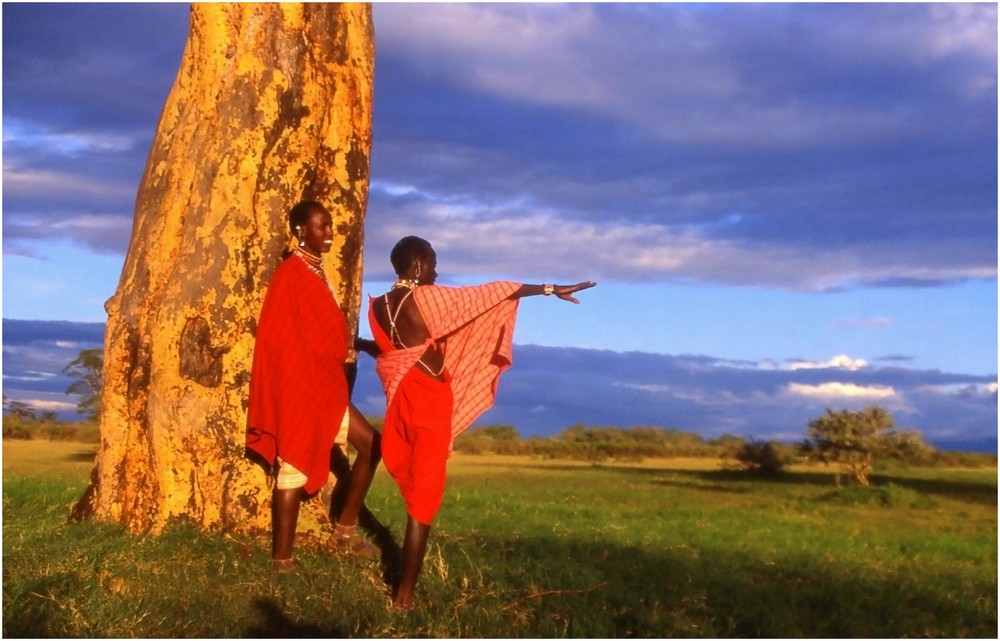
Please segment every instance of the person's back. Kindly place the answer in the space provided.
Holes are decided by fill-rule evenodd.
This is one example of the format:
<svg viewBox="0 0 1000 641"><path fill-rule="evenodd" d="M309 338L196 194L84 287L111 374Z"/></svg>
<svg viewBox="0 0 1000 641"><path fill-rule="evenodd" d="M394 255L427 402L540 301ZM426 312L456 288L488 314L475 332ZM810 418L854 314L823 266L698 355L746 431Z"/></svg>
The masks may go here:
<svg viewBox="0 0 1000 641"><path fill-rule="evenodd" d="M390 257L398 279L390 291L369 301L369 322L378 348L376 368L383 385L387 401L382 443L383 461L399 487L409 513L403 548L403 571L393 607L412 608L413 595L425 553L430 527L442 503L446 476L446 463L455 436L467 427L493 403L499 377L512 363L513 328L519 299L526 296L554 294L565 301L577 302L572 293L594 286L590 281L571 286L533 285L499 281L472 287L435 287L437 256L428 241L412 236L398 241Z"/></svg>

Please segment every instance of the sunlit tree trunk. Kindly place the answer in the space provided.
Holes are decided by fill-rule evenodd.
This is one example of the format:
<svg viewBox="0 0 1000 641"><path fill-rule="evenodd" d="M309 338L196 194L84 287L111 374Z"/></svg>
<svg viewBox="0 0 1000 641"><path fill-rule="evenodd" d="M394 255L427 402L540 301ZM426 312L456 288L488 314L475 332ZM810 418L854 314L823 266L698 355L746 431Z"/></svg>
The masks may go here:
<svg viewBox="0 0 1000 641"><path fill-rule="evenodd" d="M194 4L189 36L177 78L164 107L137 196L131 242L116 293L107 303L101 442L90 486L75 508L75 514L124 524L132 532L158 532L173 519L191 520L208 530L251 532L269 529L269 494L264 471L244 457L244 431L255 324L270 277L289 239L285 215L292 204L304 198L321 201L333 215L337 237L324 266L351 325L357 327L360 299L363 222L368 190L374 51L371 7L365 4Z"/></svg>

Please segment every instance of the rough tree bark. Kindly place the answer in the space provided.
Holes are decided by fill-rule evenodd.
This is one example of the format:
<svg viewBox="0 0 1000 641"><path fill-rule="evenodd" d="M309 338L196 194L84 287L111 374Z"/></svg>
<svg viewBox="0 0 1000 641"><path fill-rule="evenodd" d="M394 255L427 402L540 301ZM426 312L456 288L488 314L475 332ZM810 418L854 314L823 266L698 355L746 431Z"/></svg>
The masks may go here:
<svg viewBox="0 0 1000 641"><path fill-rule="evenodd" d="M210 531L255 532L269 530L269 493L263 469L244 458L246 402L256 319L271 275L290 239L285 218L291 205L304 197L325 203L335 220L335 244L325 267L350 324L356 329L359 316L364 213L367 201L374 57L372 13L368 4L211 4L192 5L189 37L175 84L166 102L137 195L131 242L116 293L107 303L101 443L88 489L73 514L121 523L133 532L159 532L173 519L187 519Z"/></svg>

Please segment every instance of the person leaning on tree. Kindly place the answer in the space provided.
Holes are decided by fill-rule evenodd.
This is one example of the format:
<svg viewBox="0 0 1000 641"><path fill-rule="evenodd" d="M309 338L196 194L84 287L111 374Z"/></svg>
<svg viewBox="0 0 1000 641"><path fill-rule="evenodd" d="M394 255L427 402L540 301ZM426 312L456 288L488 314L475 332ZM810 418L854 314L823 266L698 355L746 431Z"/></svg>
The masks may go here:
<svg viewBox="0 0 1000 641"><path fill-rule="evenodd" d="M268 286L257 326L250 383L246 441L247 449L264 459L274 469L275 479L272 497L272 569L277 572L294 571L292 550L301 500L321 489L329 477L331 453L339 432L359 452L350 474L344 505L335 521L334 544L339 549L367 559L374 558L378 548L356 533L357 518L380 457L379 435L349 401L348 384L344 369L351 337L345 318L322 269L322 255L332 249L332 216L320 203L304 200L291 208L287 219L297 246L286 251Z"/></svg>
<svg viewBox="0 0 1000 641"><path fill-rule="evenodd" d="M390 292L369 301L369 320L375 341L358 341L362 349L377 358L376 368L388 401L382 436L383 461L404 497L408 516L403 548L403 570L392 606L403 609L413 607L413 594L422 567L430 528L443 500L447 462L454 438L493 404L499 375L511 365L513 331L519 298L548 294L577 304L573 294L596 285L587 281L572 285L531 285L499 281L471 287L447 287L435 286L437 257L429 241L410 235L398 241L389 258L398 278Z"/></svg>

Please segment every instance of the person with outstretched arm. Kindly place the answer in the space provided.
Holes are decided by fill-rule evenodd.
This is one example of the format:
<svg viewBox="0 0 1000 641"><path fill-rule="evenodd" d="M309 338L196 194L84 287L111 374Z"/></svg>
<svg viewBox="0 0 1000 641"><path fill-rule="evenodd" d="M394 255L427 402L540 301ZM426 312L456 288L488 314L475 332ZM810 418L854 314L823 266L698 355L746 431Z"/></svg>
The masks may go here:
<svg viewBox="0 0 1000 641"><path fill-rule="evenodd" d="M423 564L430 528L443 500L447 462L454 438L493 404L500 374L511 366L513 333L519 298L543 295L578 304L574 294L597 285L588 281L573 285L527 284L499 281L468 287L435 286L437 257L429 241L410 235L397 242L389 257L398 279L390 291L369 301L369 320L375 341L361 341L361 348L377 358L376 369L386 394L387 406L382 437L383 463L397 484L405 501L408 518L404 541L402 577L392 603L395 608L411 609L415 587Z"/></svg>

